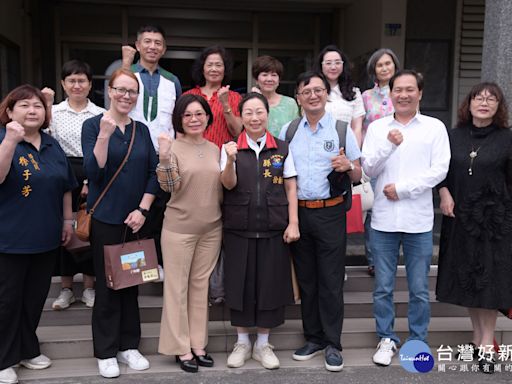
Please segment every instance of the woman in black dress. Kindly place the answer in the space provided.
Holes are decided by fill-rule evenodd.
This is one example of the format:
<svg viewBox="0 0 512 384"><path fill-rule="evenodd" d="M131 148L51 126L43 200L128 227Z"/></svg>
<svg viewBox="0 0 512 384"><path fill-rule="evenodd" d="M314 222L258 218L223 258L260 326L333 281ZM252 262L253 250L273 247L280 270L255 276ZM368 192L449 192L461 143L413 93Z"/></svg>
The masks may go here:
<svg viewBox="0 0 512 384"><path fill-rule="evenodd" d="M285 306L293 301L290 258L287 244L299 239L295 169L291 153L286 142L274 138L268 130L268 101L262 94L251 92L244 96L239 106L244 128L237 140L226 143L221 151L221 181L224 187L223 216L225 263L225 281L226 302L230 310L231 324L237 328L238 339L226 362L229 368L241 367L251 356L251 344L249 337L249 328L256 327L258 335L252 353L252 357L268 369L277 369L280 364L268 341L270 330L284 322Z"/></svg>
<svg viewBox="0 0 512 384"><path fill-rule="evenodd" d="M438 186L443 216L439 256L439 266L436 293L438 301L450 303L467 307L473 328L472 346L475 358L480 351L479 365L482 371L492 373L494 369L493 342L498 308L512 308L512 287L510 283L512 268L512 134L508 127L508 114L506 101L500 88L495 83L480 83L472 88L459 108L457 127L450 132L450 142L452 154L449 171L445 180Z"/></svg>

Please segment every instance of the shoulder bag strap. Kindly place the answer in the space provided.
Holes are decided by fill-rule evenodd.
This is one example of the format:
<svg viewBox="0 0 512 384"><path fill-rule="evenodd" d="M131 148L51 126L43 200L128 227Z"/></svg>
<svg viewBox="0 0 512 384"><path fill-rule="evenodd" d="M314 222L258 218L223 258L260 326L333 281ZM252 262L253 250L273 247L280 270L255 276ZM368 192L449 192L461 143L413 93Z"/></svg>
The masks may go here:
<svg viewBox="0 0 512 384"><path fill-rule="evenodd" d="M337 119L336 124L336 129L339 139L339 145L340 149L342 147L346 149L346 138L347 128L348 124L345 122Z"/></svg>
<svg viewBox="0 0 512 384"><path fill-rule="evenodd" d="M134 142L136 125L134 120L132 120L133 124L132 125L132 131L131 140L128 149L127 153L124 158L117 170L110 180L109 182L100 195L93 206L89 211L91 215L93 214L95 209L98 205L115 180L119 174L126 163L131 152L133 145Z"/></svg>
<svg viewBox="0 0 512 384"><path fill-rule="evenodd" d="M285 137L285 141L289 144L292 140L298 128L299 124L302 119L302 116L291 121L286 132Z"/></svg>

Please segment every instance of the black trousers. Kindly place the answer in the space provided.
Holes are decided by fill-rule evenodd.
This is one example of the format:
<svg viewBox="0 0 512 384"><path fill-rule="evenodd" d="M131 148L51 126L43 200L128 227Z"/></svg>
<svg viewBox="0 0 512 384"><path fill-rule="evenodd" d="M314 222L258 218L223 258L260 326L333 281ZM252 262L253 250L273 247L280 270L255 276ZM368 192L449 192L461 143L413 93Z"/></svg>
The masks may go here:
<svg viewBox="0 0 512 384"><path fill-rule="evenodd" d="M141 334L138 301L138 286L117 290L113 290L107 287L105 274L103 246L121 243L125 232L126 225L111 225L93 219L91 225L91 234L90 238L96 278L96 294L92 317L92 327L94 350L94 356L101 359L115 357L118 351L123 351L129 349L138 349ZM127 234L127 241L133 240L134 236L129 228Z"/></svg>
<svg viewBox="0 0 512 384"><path fill-rule="evenodd" d="M341 205L327 208L314 209L299 207L300 241L291 244L297 278L299 284L301 299L301 305L304 333L306 340L325 346L331 345L341 350L341 336L344 314L343 290L345 267L346 237L346 215Z"/></svg>
<svg viewBox="0 0 512 384"><path fill-rule="evenodd" d="M63 247L59 253L53 274L55 276L73 276L78 273L83 273L90 276L94 276L94 270L91 252L91 250L84 251L77 255L73 255ZM77 211L79 207L79 204L86 201L80 198L80 193L83 187L83 182L86 177L83 166L83 158L72 157L68 157L68 160L76 177L79 184L72 192L72 207L73 211Z"/></svg>
<svg viewBox="0 0 512 384"><path fill-rule="evenodd" d="M59 248L48 252L33 254L10 254L0 253L0 371L16 364L21 360L34 358L40 354L39 343L36 332L51 282L51 277Z"/></svg>
<svg viewBox="0 0 512 384"><path fill-rule="evenodd" d="M154 239L156 247L158 260L159 265L163 266L163 262L161 246L161 235L163 222L165 215L166 205L172 195L160 189L159 190L156 195L155 200L151 206L145 225L141 230L141 237L149 237Z"/></svg>

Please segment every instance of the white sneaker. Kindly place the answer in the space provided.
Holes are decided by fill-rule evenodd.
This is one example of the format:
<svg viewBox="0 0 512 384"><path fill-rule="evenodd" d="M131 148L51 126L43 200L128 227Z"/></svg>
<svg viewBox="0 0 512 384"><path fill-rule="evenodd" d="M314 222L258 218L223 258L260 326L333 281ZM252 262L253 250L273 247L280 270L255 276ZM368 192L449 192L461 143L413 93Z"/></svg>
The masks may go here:
<svg viewBox="0 0 512 384"><path fill-rule="evenodd" d="M98 366L100 375L106 378L114 378L119 376L120 372L118 364L116 358L108 358L106 359L97 359L98 362Z"/></svg>
<svg viewBox="0 0 512 384"><path fill-rule="evenodd" d="M40 354L40 355L36 357L31 359L21 360L19 364L29 369L37 370L42 369L48 368L52 363L50 359L46 356L42 354Z"/></svg>
<svg viewBox="0 0 512 384"><path fill-rule="evenodd" d="M276 369L280 367L280 363L279 360L273 351L274 347L270 344L266 343L260 347L256 342L252 352L252 358L255 360L260 362L264 368L269 369Z"/></svg>
<svg viewBox="0 0 512 384"><path fill-rule="evenodd" d="M60 293L57 299L53 302L52 307L55 310L63 310L69 307L70 305L71 304L75 302L75 298L72 290L68 288L64 288L62 289L61 289Z"/></svg>
<svg viewBox="0 0 512 384"><path fill-rule="evenodd" d="M18 383L18 378L15 370L11 367L0 371L0 383L3 384L14 384Z"/></svg>
<svg viewBox="0 0 512 384"><path fill-rule="evenodd" d="M251 344L239 343L235 343L234 348L227 360L227 366L231 368L236 368L240 367L244 365L246 360L248 360L251 356Z"/></svg>
<svg viewBox="0 0 512 384"><path fill-rule="evenodd" d="M139 371L148 369L150 366L149 361L136 349L128 349L130 350L120 351L117 354L117 359L119 363L127 364L130 368Z"/></svg>
<svg viewBox="0 0 512 384"><path fill-rule="evenodd" d="M92 288L86 288L83 292L81 300L86 306L90 308L94 307L95 297L95 290Z"/></svg>
<svg viewBox="0 0 512 384"><path fill-rule="evenodd" d="M392 358L396 352L397 348L395 342L389 338L382 338L377 347L377 351L373 356L373 362L378 365L389 366L391 363Z"/></svg>

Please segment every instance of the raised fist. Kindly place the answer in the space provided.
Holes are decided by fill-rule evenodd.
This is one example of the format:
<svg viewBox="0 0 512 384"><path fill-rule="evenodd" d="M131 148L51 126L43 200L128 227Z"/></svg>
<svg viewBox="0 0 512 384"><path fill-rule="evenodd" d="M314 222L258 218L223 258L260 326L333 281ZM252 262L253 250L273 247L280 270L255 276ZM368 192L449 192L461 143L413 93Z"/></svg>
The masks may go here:
<svg viewBox="0 0 512 384"><path fill-rule="evenodd" d="M16 121L12 121L6 124L6 131L5 140L9 141L16 144L24 140L25 133L25 129L24 128L21 124Z"/></svg>
<svg viewBox="0 0 512 384"><path fill-rule="evenodd" d="M173 139L168 133L163 132L158 136L159 154L165 156L169 156L172 146L174 140Z"/></svg>
<svg viewBox="0 0 512 384"><path fill-rule="evenodd" d="M126 69L129 69L134 60L135 55L137 51L136 49L131 46L127 45L123 46L122 47L122 67Z"/></svg>
<svg viewBox="0 0 512 384"><path fill-rule="evenodd" d="M217 91L217 95L219 100L225 108L229 107L229 102L228 98L229 94L229 90L230 86L228 85L222 87Z"/></svg>
<svg viewBox="0 0 512 384"><path fill-rule="evenodd" d="M403 141L403 136L401 132L397 129L393 129L389 131L387 138L388 140L397 146L399 146Z"/></svg>
<svg viewBox="0 0 512 384"><path fill-rule="evenodd" d="M235 142L231 141L224 145L224 148L229 162L235 162L236 160L236 156L238 151L237 149L237 145Z"/></svg>
<svg viewBox="0 0 512 384"><path fill-rule="evenodd" d="M111 116L106 113L105 113L101 119L100 122L100 131L99 136L101 136L105 138L109 138L114 132L116 128L116 122Z"/></svg>
<svg viewBox="0 0 512 384"><path fill-rule="evenodd" d="M45 97L46 105L50 107L53 105L55 93L54 90L48 87L44 87L41 91Z"/></svg>

